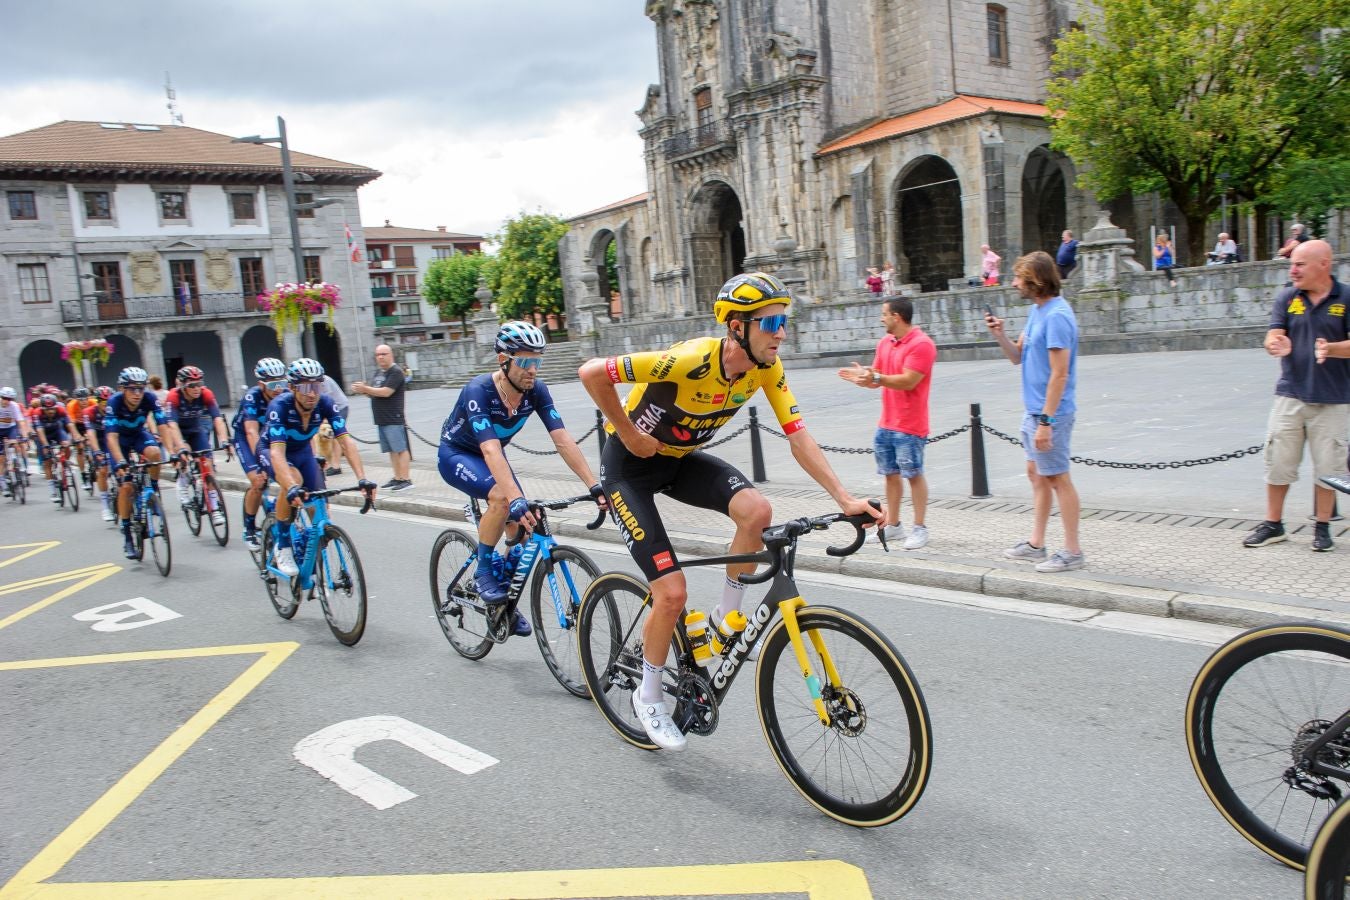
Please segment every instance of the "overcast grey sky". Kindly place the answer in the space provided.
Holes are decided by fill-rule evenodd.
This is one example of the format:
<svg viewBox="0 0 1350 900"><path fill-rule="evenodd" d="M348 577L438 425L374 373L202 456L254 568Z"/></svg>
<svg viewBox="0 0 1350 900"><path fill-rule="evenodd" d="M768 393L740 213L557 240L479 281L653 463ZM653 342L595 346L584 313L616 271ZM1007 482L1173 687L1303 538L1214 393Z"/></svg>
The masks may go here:
<svg viewBox="0 0 1350 900"><path fill-rule="evenodd" d="M487 234L521 210L573 215L646 190L636 111L657 74L654 25L642 14L643 0L502 0L478 4L460 0L325 0L221 0L212 4L166 0L44 0L38 3L0 2L6 38L0 69L6 100L0 108L0 134L10 134L67 119L166 123L164 76L170 71L185 125L228 134L274 134L276 115L284 116L293 149L378 168L386 175L361 191L362 221Z"/></svg>

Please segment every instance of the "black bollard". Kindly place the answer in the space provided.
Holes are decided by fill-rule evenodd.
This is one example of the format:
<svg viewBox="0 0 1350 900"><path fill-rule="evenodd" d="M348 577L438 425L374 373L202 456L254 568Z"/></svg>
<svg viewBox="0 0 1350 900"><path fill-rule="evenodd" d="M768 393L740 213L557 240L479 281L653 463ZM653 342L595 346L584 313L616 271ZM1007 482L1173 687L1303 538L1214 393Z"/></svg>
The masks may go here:
<svg viewBox="0 0 1350 900"><path fill-rule="evenodd" d="M597 439L601 455L603 455L606 440L605 421L603 414L597 409L595 413Z"/></svg>
<svg viewBox="0 0 1350 900"><path fill-rule="evenodd" d="M993 495L989 492L986 458L984 446L980 404L973 402L970 406L972 485L971 499L988 499Z"/></svg>
<svg viewBox="0 0 1350 900"><path fill-rule="evenodd" d="M763 452L756 407L752 406L749 410L749 422L752 458L752 481L759 483L767 481L764 463Z"/></svg>

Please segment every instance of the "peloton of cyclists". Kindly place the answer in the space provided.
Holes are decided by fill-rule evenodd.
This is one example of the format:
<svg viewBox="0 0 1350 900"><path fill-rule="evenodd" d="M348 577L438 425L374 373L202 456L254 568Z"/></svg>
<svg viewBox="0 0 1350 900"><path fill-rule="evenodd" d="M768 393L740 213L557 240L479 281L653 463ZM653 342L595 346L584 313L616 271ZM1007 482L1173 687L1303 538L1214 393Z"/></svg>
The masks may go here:
<svg viewBox="0 0 1350 900"><path fill-rule="evenodd" d="M133 504L131 480L122 474L129 464L129 456L135 452L152 465L149 471L150 480L158 492L159 464L163 459L160 429L165 420L163 412L153 394L147 392L148 374L141 367L126 367L118 374L119 391L108 402L104 421L107 449L112 459L114 471L120 474L117 498L117 511L124 540L124 553L130 560L138 557L132 538L130 518Z"/></svg>

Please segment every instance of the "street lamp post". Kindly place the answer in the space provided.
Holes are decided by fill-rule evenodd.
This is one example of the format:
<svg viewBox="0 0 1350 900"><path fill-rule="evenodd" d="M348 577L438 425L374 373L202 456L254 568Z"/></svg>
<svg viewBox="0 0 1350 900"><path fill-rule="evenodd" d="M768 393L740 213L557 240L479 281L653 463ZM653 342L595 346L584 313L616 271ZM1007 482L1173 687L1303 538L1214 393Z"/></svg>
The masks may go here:
<svg viewBox="0 0 1350 900"><path fill-rule="evenodd" d="M305 283L305 267L298 220L298 212L303 209L313 209L339 202L336 198L321 198L312 202L298 203L295 194L297 175L293 172L284 118L277 116L278 136L266 138L257 135L235 138L234 142L257 144L277 144L280 150L282 166L282 178L297 283ZM303 355L311 357L314 353L313 338L308 324L302 324L301 337ZM313 179L309 176L304 176L308 181Z"/></svg>

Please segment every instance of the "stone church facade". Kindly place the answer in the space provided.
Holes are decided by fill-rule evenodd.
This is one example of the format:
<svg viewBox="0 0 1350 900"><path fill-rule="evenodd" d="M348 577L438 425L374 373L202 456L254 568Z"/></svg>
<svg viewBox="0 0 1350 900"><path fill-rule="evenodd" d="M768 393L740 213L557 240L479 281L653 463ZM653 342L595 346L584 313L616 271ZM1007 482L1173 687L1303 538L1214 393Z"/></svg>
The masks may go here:
<svg viewBox="0 0 1350 900"><path fill-rule="evenodd" d="M1097 203L1073 185L1077 174L1068 158L1050 150L1043 101L1054 37L1075 24L1076 6L1071 0L995 3L955 0L945 5L886 0L648 0L646 12L656 25L661 83L649 87L640 115L649 192L568 220L572 228L560 244L570 326L584 335L607 325L706 315L722 282L736 272L762 269L779 273L804 300L830 301L859 293L868 267L893 262L907 294L948 290L980 272L980 245L987 243L1007 261L1033 249L1054 250L1065 227L1083 234L1094 223ZM1129 208L1116 211L1116 221L1134 232ZM612 315L607 302L616 291L620 301ZM615 268L603 264L612 243Z"/></svg>

